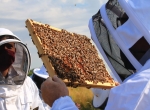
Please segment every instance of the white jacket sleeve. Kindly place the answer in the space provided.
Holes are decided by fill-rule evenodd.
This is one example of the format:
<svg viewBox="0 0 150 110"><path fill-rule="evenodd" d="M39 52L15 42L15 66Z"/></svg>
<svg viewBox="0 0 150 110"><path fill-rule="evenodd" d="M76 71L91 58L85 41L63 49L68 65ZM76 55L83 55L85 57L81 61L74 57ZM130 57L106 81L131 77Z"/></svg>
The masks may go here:
<svg viewBox="0 0 150 110"><path fill-rule="evenodd" d="M75 104L69 96L64 96L66 97L60 97L59 99L55 100L55 101L52 106L51 110L78 110L78 109Z"/></svg>
<svg viewBox="0 0 150 110"><path fill-rule="evenodd" d="M116 87L111 89L109 96L108 102L106 107L105 110L150 110L149 102L150 98L150 75L149 73L150 71L144 71L144 72L137 75L120 85Z"/></svg>

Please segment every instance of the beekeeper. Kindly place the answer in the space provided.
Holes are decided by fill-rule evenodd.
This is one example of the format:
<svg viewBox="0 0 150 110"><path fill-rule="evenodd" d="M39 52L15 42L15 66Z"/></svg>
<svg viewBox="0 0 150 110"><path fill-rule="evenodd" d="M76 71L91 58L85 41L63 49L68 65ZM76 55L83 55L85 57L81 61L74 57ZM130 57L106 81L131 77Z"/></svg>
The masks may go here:
<svg viewBox="0 0 150 110"><path fill-rule="evenodd" d="M22 43L20 39L9 30L4 28L0 28L0 110L45 110L43 106L42 102L39 96L39 92L37 87L30 77L27 76L28 73L30 69L30 62L31 64L30 54L27 47L24 43Z"/></svg>
<svg viewBox="0 0 150 110"><path fill-rule="evenodd" d="M43 65L39 68L35 68L33 71L33 73L31 77L33 81L34 81L37 86L39 91L39 95L43 103L44 108L47 110L51 109L50 108L49 105L48 105L45 103L44 102L41 95L41 89L40 91L41 85L49 76L49 74L48 74L46 69L44 65Z"/></svg>
<svg viewBox="0 0 150 110"><path fill-rule="evenodd" d="M105 58L105 60L113 72L114 79L120 83L124 82L120 86L110 90L112 91L109 94L109 90L93 89L92 90L94 94L93 105L100 108L108 106L104 109L109 110L113 108L113 110L123 110L121 109L130 110L148 110L147 106L144 108L139 108L143 106L143 102L139 101L143 98L138 96L139 100L135 96L133 97L130 96L131 94L136 95L141 95L146 90L142 89L137 93L139 88L147 87L145 86L141 87L137 84L140 83L145 82L144 78L138 76L138 74L143 75L142 68L146 67L150 57L149 52L149 47L150 42L149 38L150 34L148 30L150 30L149 25L145 22L149 22L150 17L147 13L147 9L150 5L148 0L143 1L141 0L137 2L133 0L126 1L124 0L110 0L100 8L99 12L92 17L89 23L89 26L92 38L99 48L99 49ZM130 102L130 101L134 103L134 105L130 105ZM135 88L131 88L133 84ZM147 100L145 96L143 100ZM144 75L148 78L150 76ZM127 99L129 102L125 102ZM108 104L107 102L108 99Z"/></svg>
<svg viewBox="0 0 150 110"><path fill-rule="evenodd" d="M33 71L33 73L31 77L32 79L36 84L39 90L40 90L41 85L49 76L46 69L44 65L43 65L39 68L35 68Z"/></svg>
<svg viewBox="0 0 150 110"><path fill-rule="evenodd" d="M119 81L117 74L121 79L121 84L111 89L109 93L108 101L106 105L105 110L150 110L149 102L150 98L150 57L150 16L149 12L150 8L150 1L148 0L133 0L109 0L109 3L103 5L97 15L93 16L91 20L89 25L92 38L102 53L110 68L109 69L114 72L112 75L116 74L115 75L114 79ZM66 102L71 100L66 92L66 86L62 89L60 86L62 82L57 78L55 77L52 79L54 80L48 79L43 83L41 88L43 93L42 95L45 101L50 105L57 110L76 110L75 105L70 102ZM49 95L47 96L55 96L55 94L60 94L56 97L53 97L50 101L50 98L45 96L46 91ZM51 92L47 89L54 89L60 91ZM100 96L98 101L97 99L97 104L101 100ZM65 106L62 106L62 102L65 102ZM96 24L96 21L100 21L99 24ZM99 26L101 28L95 28ZM48 84L49 86L51 88L48 88ZM109 45L104 44L106 43ZM107 47L110 46L111 48Z"/></svg>

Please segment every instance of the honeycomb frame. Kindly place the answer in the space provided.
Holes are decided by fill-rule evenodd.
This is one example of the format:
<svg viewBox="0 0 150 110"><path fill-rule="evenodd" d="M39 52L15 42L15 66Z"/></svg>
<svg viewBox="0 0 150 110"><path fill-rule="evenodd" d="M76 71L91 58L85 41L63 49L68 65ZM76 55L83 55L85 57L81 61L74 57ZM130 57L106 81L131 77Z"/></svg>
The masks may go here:
<svg viewBox="0 0 150 110"><path fill-rule="evenodd" d="M45 67L46 68L49 75L51 77L56 74L56 72L53 66L48 54L45 54L45 50L41 47L43 47L43 45L39 36L35 30L34 29L34 24L41 25L47 28L49 28L58 32L59 32L63 29L59 29L51 26L47 24L39 23L41 22L34 21L31 19L27 19L25 23L26 23L26 26L30 34L28 35L30 35L34 45L35 45L38 51L38 54L42 61ZM108 80L110 81L106 82L99 82L95 83L92 81L85 80L83 83L80 83L76 81L73 82L67 79L63 79L64 83L68 86L76 87L80 87L95 88L109 89L115 86L115 82L111 76L110 76L108 72L109 77ZM72 32L71 34L73 34ZM107 72L107 69L106 70Z"/></svg>

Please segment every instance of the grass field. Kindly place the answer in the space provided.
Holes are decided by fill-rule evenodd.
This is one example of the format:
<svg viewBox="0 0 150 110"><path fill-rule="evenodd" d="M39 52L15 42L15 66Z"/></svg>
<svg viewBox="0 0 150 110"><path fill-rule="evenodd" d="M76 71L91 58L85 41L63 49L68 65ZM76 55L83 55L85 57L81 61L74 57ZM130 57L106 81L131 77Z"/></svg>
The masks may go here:
<svg viewBox="0 0 150 110"><path fill-rule="evenodd" d="M92 106L92 104L93 94L91 90L83 87L79 87L75 88L68 87L70 96L73 100L74 102L80 105L80 110L99 110L101 109L97 109Z"/></svg>

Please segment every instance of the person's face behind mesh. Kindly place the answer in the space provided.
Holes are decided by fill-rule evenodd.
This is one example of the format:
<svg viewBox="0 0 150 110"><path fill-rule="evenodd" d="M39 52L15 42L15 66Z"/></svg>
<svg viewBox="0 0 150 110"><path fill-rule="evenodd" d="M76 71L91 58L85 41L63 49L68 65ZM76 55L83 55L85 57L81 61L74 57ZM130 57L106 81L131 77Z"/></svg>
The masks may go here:
<svg viewBox="0 0 150 110"><path fill-rule="evenodd" d="M0 46L0 71L2 72L9 68L15 60L15 51L16 51L15 47L15 43L11 42L10 43L6 43ZM13 37L11 36L0 36L0 41L2 41L8 39L13 39Z"/></svg>

